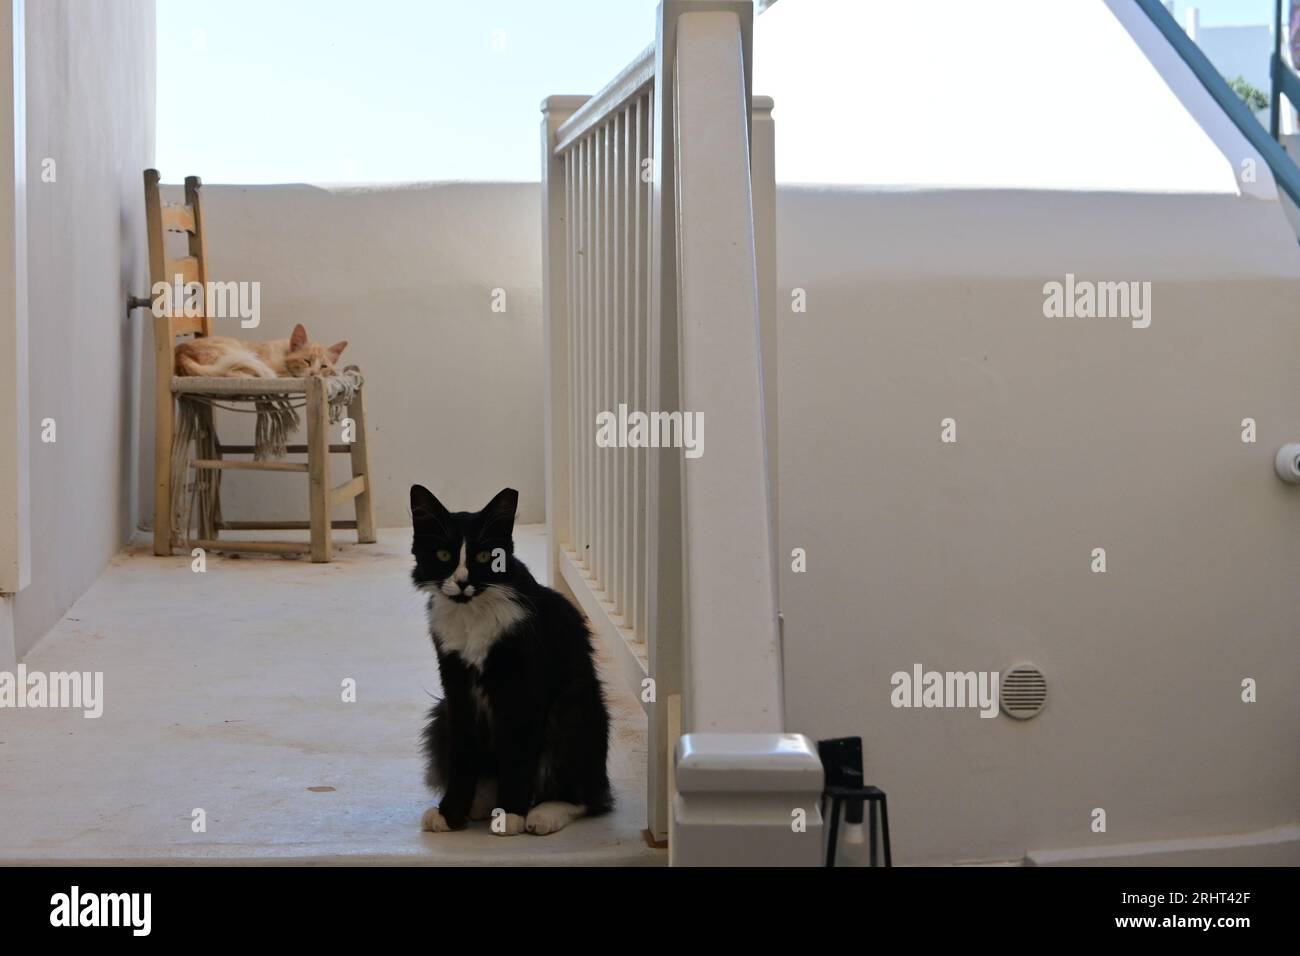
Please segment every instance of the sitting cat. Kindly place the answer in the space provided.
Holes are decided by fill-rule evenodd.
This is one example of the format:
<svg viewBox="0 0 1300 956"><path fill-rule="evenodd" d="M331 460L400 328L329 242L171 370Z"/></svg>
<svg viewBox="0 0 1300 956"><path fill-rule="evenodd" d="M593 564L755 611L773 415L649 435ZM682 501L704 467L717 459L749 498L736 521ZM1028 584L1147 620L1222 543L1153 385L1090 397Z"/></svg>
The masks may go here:
<svg viewBox="0 0 1300 956"><path fill-rule="evenodd" d="M249 342L233 338L216 336L199 337L176 346L176 375L188 376L254 378L299 378L316 375L329 376L336 374L335 365L347 344L346 340L327 347L309 341L303 324L296 324L289 339L264 342Z"/></svg>
<svg viewBox="0 0 1300 956"><path fill-rule="evenodd" d="M414 583L428 595L428 622L439 665L443 696L432 708L423 738L427 762L426 784L443 792L440 803L423 814L422 829L437 832L462 828L467 819L493 819L493 831L501 835L554 833L580 816L606 813L614 803L606 770L609 718L585 618L563 595L538 583L513 553L512 531L519 494L505 488L480 513L450 512L423 486L413 485L410 494L414 526Z"/></svg>

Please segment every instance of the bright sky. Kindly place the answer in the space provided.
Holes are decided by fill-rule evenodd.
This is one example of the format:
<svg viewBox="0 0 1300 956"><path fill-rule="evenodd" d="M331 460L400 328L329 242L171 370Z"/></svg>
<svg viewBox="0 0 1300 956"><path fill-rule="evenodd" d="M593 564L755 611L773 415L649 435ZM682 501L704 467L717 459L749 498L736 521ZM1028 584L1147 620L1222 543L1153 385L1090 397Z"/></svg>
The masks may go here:
<svg viewBox="0 0 1300 956"><path fill-rule="evenodd" d="M158 91L157 164L167 182L195 173L212 183L330 182L470 179L532 181L539 179L539 104L548 94L594 93L653 40L656 0L157 0Z"/></svg>
<svg viewBox="0 0 1300 956"><path fill-rule="evenodd" d="M168 182L196 173L210 183L387 182L410 180L538 180L538 104L550 93L594 93L652 40L656 0L158 0L158 107L157 164ZM763 22L788 19L796 5L835 5L834 0L780 0L761 19L756 91L776 96L780 135L779 179L802 179L799 142L824 155L826 144L790 136L798 123L820 122L810 110L828 87L810 88L833 56L875 84L893 77L895 92L879 101L872 128L908 134L922 116L927 126L945 125L944 143L987 142L993 125L973 108L1014 88L1024 110L1060 108L1074 92L1044 80L1052 64L1116 85L1113 63L1100 69L1090 47L1052 45L1050 9L1079 0L924 0L854 0L863 34L764 38ZM997 158L987 174L919 165L914 153L894 166L877 154L851 181L1001 183L1019 172ZM1190 4L1200 8L1202 25L1269 22L1273 0L1177 0L1179 21ZM1102 0L1088 0L1088 21L1111 33ZM933 67L946 63L965 78L955 87ZM973 96L972 80L994 88Z"/></svg>

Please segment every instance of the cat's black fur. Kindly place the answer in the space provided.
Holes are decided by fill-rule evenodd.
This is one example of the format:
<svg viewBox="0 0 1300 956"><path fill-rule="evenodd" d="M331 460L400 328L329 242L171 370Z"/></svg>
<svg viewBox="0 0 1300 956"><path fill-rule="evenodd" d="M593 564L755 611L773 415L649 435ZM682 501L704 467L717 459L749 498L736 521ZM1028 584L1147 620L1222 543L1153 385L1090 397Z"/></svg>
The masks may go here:
<svg viewBox="0 0 1300 956"><path fill-rule="evenodd" d="M464 826L480 777L497 777L497 806L507 813L524 816L538 803L553 800L582 805L589 816L609 811L613 801L606 769L609 721L604 695L594 664L590 632L582 615L566 597L536 581L525 565L514 556L512 533L518 495L507 488L479 513L450 512L426 489L416 484L412 488L414 583L429 595L430 632L437 653L443 696L431 710L423 738L427 764L426 783L443 793L438 809L452 829ZM471 649L454 647L456 634L463 645L465 635L448 624L441 635L436 624L440 614L481 614L479 608L497 608L512 621L498 636ZM455 578L464 546L462 580ZM478 561L486 552L494 560Z"/></svg>

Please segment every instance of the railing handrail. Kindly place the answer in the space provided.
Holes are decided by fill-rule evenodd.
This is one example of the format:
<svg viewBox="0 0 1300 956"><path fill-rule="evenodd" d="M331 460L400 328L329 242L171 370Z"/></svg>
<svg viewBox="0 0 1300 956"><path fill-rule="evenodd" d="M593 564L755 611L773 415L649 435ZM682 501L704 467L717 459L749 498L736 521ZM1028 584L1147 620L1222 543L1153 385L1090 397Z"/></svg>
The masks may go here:
<svg viewBox="0 0 1300 956"><path fill-rule="evenodd" d="M1188 66L1205 89L1267 163L1276 183L1296 204L1300 205L1300 169L1283 148L1259 122L1199 47L1178 24L1160 0L1134 0Z"/></svg>
<svg viewBox="0 0 1300 956"><path fill-rule="evenodd" d="M655 77L655 44L648 46L596 94L591 97L566 121L557 129L554 150L556 154L562 153L611 114L622 108L647 86L653 84Z"/></svg>

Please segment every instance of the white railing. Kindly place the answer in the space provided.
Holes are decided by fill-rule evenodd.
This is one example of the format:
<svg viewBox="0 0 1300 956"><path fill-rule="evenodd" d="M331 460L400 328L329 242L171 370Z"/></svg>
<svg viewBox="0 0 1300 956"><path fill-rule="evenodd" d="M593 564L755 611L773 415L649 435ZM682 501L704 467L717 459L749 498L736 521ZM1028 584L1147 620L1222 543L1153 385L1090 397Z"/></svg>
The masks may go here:
<svg viewBox="0 0 1300 956"><path fill-rule="evenodd" d="M632 658L626 672L640 682L649 665L645 644L651 575L647 560L648 451L596 447L594 424L600 412L649 408L653 362L649 350L653 301L651 285L651 193L649 185L654 99L654 60L650 47L599 96L588 100L556 131L554 153L561 165L563 218L562 248L564 295L569 311L563 355L568 373L568 400L557 412L566 417L567 433L591 439L567 442L567 460L558 464L567 478L567 501L554 503L568 519L564 525L553 524L567 550L562 568L580 568L585 581L599 594L608 616L613 618Z"/></svg>
<svg viewBox="0 0 1300 956"><path fill-rule="evenodd" d="M658 840L669 835L674 862L815 862L820 852L820 768L808 739L784 733L774 540L775 274L773 143L770 100L750 101L752 7L748 0L665 0L659 9L656 41L595 97L550 97L543 106L544 308L548 362L546 449L552 580L581 605L645 708L648 720L648 827ZM629 437L637 413L681 427L693 416L698 455L679 447L606 447L598 439L603 413L613 413L613 438ZM809 826L804 833L789 824L801 809Z"/></svg>

